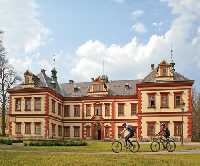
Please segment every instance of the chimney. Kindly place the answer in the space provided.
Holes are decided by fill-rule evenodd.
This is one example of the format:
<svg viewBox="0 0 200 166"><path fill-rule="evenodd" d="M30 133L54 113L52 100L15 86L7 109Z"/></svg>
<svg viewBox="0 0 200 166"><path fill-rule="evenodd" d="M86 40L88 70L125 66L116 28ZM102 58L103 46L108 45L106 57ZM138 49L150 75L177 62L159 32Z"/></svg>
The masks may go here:
<svg viewBox="0 0 200 166"><path fill-rule="evenodd" d="M69 80L69 83L72 84L74 83L74 80Z"/></svg>
<svg viewBox="0 0 200 166"><path fill-rule="evenodd" d="M154 70L154 64L151 64L151 69Z"/></svg>

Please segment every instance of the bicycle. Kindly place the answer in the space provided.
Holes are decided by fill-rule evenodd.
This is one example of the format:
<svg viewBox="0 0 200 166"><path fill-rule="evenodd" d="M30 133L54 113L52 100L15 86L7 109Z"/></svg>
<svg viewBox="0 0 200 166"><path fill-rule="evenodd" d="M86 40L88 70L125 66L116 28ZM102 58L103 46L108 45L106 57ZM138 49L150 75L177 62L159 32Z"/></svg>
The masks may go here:
<svg viewBox="0 0 200 166"><path fill-rule="evenodd" d="M160 136L157 134L158 135L155 135L159 137L154 137L150 145L151 151L154 152L158 152L160 149L161 143L163 148L163 149L167 149L168 152L172 152L175 151L176 147L175 140L171 137L167 138L167 139L162 136Z"/></svg>
<svg viewBox="0 0 200 166"><path fill-rule="evenodd" d="M134 139L134 141L132 138L131 143L133 144L130 144L127 140L127 145L126 147L125 139L122 138L122 136L120 136L119 139L115 140L112 144L112 150L114 153L118 153L122 151L122 148L126 148L124 149L129 150L134 153L139 151L140 147L140 145L138 141Z"/></svg>

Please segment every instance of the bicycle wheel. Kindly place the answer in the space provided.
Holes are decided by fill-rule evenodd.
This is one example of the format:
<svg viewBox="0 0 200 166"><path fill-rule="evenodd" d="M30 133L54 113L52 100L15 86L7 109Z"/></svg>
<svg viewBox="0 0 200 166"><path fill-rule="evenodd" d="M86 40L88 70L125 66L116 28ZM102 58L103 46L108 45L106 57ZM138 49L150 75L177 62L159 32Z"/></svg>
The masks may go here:
<svg viewBox="0 0 200 166"><path fill-rule="evenodd" d="M171 141L169 141L168 143L167 141L166 147L168 151L168 152L172 152L175 151L176 147L176 146L175 142Z"/></svg>
<svg viewBox="0 0 200 166"><path fill-rule="evenodd" d="M151 142L150 147L152 152L158 152L160 149L160 143L156 141L152 141L154 142Z"/></svg>
<svg viewBox="0 0 200 166"><path fill-rule="evenodd" d="M131 141L131 144L129 144L129 149L131 152L138 152L140 148L140 145L139 144L138 141L135 141L133 140L133 141ZM131 145L132 144L132 145Z"/></svg>
<svg viewBox="0 0 200 166"><path fill-rule="evenodd" d="M112 151L116 153L118 153L122 151L122 143L120 141L116 141L112 143Z"/></svg>

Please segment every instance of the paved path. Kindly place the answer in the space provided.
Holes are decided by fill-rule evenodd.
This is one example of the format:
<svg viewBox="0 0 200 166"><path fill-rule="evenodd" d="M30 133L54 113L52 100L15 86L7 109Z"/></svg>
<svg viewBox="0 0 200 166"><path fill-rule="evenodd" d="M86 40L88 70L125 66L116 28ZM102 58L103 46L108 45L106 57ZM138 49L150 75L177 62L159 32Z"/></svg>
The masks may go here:
<svg viewBox="0 0 200 166"><path fill-rule="evenodd" d="M17 152L30 153L47 154L77 154L81 155L79 154L86 155L94 155L103 154L107 155L114 154L129 154L146 155L153 155L168 154L168 155L170 154L174 155L172 154L200 154L200 150L184 150L172 152L163 151L155 152L139 152L135 153L127 152L116 153L110 152L74 152L58 151L37 151L31 150L33 151L17 150L4 150L0 149L0 151L5 152Z"/></svg>

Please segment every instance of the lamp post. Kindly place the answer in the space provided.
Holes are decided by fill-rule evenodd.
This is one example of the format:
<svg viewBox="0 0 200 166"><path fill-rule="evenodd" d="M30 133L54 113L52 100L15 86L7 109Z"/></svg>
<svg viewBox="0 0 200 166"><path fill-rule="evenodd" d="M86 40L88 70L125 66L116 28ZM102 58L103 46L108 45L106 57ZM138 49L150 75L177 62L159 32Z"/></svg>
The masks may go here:
<svg viewBox="0 0 200 166"><path fill-rule="evenodd" d="M182 104L182 109L181 107L182 115L182 121L181 134L181 145L183 145L183 116L185 103L183 101Z"/></svg>

